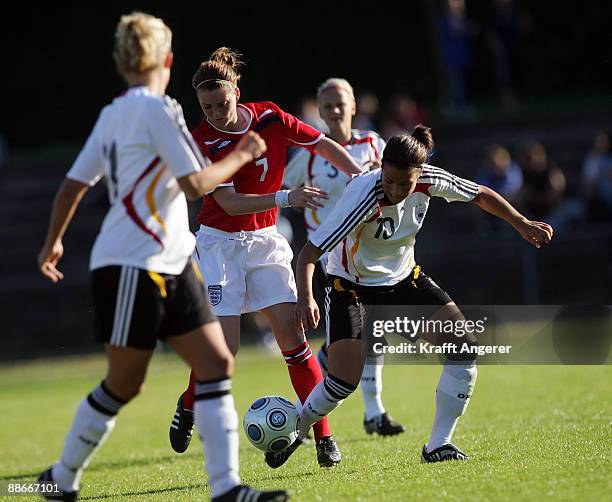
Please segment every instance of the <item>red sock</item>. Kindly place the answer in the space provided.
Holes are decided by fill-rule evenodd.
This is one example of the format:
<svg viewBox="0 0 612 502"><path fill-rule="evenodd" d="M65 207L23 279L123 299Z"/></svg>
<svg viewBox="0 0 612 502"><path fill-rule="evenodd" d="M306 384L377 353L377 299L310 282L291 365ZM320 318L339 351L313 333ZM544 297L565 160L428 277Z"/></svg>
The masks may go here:
<svg viewBox="0 0 612 502"><path fill-rule="evenodd" d="M323 378L321 369L315 357L314 357L307 341L297 347L282 353L287 364L292 384L300 402L304 403L308 397L310 393ZM331 435L327 417L325 417L313 425L314 436L317 442L323 437Z"/></svg>
<svg viewBox="0 0 612 502"><path fill-rule="evenodd" d="M195 385L196 380L195 373L191 370L189 383L187 388L182 396L183 402L183 408L187 410L193 411L194 407Z"/></svg>

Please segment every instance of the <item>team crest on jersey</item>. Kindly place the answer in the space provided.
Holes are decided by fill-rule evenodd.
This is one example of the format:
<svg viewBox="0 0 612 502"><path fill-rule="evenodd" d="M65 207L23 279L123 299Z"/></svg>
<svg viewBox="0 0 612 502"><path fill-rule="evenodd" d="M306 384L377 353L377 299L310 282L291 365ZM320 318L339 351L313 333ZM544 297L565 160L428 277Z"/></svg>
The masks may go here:
<svg viewBox="0 0 612 502"><path fill-rule="evenodd" d="M426 204L422 203L418 203L415 207L414 213L416 219L418 223L422 222L425 216L427 209L427 208Z"/></svg>
<svg viewBox="0 0 612 502"><path fill-rule="evenodd" d="M215 306L219 304L222 299L222 286L220 285L210 285L209 284L208 289L209 300L212 306Z"/></svg>

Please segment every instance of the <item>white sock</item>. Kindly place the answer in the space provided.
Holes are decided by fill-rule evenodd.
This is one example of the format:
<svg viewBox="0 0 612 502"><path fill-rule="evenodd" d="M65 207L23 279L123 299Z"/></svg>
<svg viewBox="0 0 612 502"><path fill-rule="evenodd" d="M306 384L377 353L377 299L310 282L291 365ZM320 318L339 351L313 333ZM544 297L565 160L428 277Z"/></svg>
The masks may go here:
<svg viewBox="0 0 612 502"><path fill-rule="evenodd" d="M299 439L303 440L307 435L308 431L312 425L326 416L338 407L348 395L355 391L356 387L337 378L332 375L328 374L311 392L300 410L300 432Z"/></svg>
<svg viewBox="0 0 612 502"><path fill-rule="evenodd" d="M370 420L374 417L385 413L385 409L382 402L382 365L374 364L365 364L360 383L362 395L365 407L365 416L366 420Z"/></svg>
<svg viewBox="0 0 612 502"><path fill-rule="evenodd" d="M52 474L53 478L63 490L71 492L79 490L80 480L83 472L98 449L115 427L115 415L125 403L111 394L102 383L80 403L70 429L65 439L64 446L60 459L52 468Z"/></svg>
<svg viewBox="0 0 612 502"><path fill-rule="evenodd" d="M446 363L443 368L436 391L436 411L431 435L425 449L429 452L450 442L459 417L463 415L467 407L474 388L477 376L477 369L474 363L462 364L452 364Z"/></svg>
<svg viewBox="0 0 612 502"><path fill-rule="evenodd" d="M238 417L232 396L229 392L231 387L231 379L224 379L220 381L196 383L194 410L194 419L204 448L207 470L213 498L223 494L240 484L239 469L239 460Z"/></svg>

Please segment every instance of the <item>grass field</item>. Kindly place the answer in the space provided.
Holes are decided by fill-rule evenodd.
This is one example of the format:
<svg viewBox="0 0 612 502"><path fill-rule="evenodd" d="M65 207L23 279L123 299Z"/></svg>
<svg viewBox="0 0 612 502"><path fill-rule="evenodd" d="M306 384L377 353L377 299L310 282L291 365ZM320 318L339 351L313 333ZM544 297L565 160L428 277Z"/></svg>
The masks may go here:
<svg viewBox="0 0 612 502"><path fill-rule="evenodd" d="M343 457L341 466L327 470L318 467L313 446L301 447L286 465L275 471L264 465L262 455L241 434L241 474L244 481L257 487L287 487L298 501L407 500L419 499L476 500L532 500L542 498L570 500L612 500L612 405L612 367L512 366L481 366L473 400L454 437L455 443L472 457L469 461L424 465L419 462L420 449L429 435L434 403L434 391L440 368L435 366L386 366L384 399L390 413L407 427L405 435L383 439L365 435L362 428L362 402L358 392L330 417ZM176 398L188 375L180 360L170 354L157 354L150 369L145 393L119 414L118 425L83 477L82 500L189 501L208 499L200 445L196 437L189 450L181 456L174 453L167 442L168 426L174 411ZM101 380L106 365L100 356L39 361L0 367L0 487L10 481L29 482L56 459L78 402ZM294 399L282 358L247 348L238 358L233 390L240 415L255 398L268 394L279 394Z"/></svg>

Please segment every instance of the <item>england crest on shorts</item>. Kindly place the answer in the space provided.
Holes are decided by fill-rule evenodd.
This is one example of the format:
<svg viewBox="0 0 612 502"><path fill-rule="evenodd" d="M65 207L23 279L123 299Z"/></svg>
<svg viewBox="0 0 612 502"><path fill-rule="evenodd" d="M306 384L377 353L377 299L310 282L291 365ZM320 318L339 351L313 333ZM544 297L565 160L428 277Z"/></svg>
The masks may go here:
<svg viewBox="0 0 612 502"><path fill-rule="evenodd" d="M210 285L209 284L208 289L209 300L212 306L215 306L219 304L222 299L222 286L220 285Z"/></svg>

